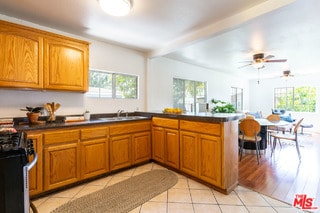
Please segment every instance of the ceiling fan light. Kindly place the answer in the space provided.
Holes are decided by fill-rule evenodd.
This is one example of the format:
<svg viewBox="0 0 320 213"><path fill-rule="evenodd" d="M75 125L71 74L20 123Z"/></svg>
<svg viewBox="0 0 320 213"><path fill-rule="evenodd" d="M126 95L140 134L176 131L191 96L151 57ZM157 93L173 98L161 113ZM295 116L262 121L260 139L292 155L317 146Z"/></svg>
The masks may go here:
<svg viewBox="0 0 320 213"><path fill-rule="evenodd" d="M264 63L262 62L256 62L252 64L253 67L259 69L264 67Z"/></svg>
<svg viewBox="0 0 320 213"><path fill-rule="evenodd" d="M114 16L123 16L128 15L132 7L132 0L99 0L99 3L102 10L108 14Z"/></svg>

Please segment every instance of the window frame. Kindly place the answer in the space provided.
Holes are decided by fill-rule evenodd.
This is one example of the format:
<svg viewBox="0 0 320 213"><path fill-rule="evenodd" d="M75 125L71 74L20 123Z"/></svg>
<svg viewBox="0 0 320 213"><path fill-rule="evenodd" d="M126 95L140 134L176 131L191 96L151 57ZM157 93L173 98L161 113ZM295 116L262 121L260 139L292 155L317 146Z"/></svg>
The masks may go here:
<svg viewBox="0 0 320 213"><path fill-rule="evenodd" d="M205 84L204 85L203 91L204 93L203 98L204 103L202 104L206 104L207 102L207 94L208 96L207 87L207 81L198 81L186 79L178 78L179 77L174 77L173 80L173 107L177 107L181 108L181 104L183 106L182 110L186 110L186 82L188 81L193 84L193 100L192 107L190 107L190 111L192 112L196 112L200 110L197 107L197 103L200 103L198 102L197 101L198 98L197 93L197 83ZM183 102L182 104L176 103L175 90L175 80L183 81L182 82L183 88L182 90Z"/></svg>
<svg viewBox="0 0 320 213"><path fill-rule="evenodd" d="M137 75L121 73L114 72L102 70L93 69L89 69L89 89L87 93L86 92L86 96L90 98L109 99L132 99L134 100L139 98L139 76ZM104 89L101 84L94 88L98 88L98 93L92 92L90 90L91 81L90 83L91 77L91 72L99 73L102 74L111 75L111 88L109 84L109 88L111 89L111 96L104 96L102 92L101 93L101 89ZM134 97L130 98L131 97L119 97L119 95L117 95L117 78L118 76L131 77L133 77L135 81L136 81L134 91L135 89L135 93ZM124 94L120 95L123 96L123 95Z"/></svg>
<svg viewBox="0 0 320 213"><path fill-rule="evenodd" d="M294 101L293 103L294 97L294 91L295 91L294 87L276 87L278 88L274 88L274 108L278 108L285 109L291 111L293 111L294 107ZM282 99L286 99L284 100L285 104L285 107L283 106L279 103ZM291 104L289 103L290 101L291 103ZM288 91L291 90L293 91ZM286 92L283 92L284 91Z"/></svg>
<svg viewBox="0 0 320 213"><path fill-rule="evenodd" d="M243 88L235 87L231 87L231 104L233 104L233 106L234 106L236 110L243 110ZM240 93L240 99L239 101L238 97ZM235 97L235 99L233 102L233 97ZM238 107L238 106L240 102L240 107ZM241 90L240 91L240 92L237 91Z"/></svg>
<svg viewBox="0 0 320 213"><path fill-rule="evenodd" d="M303 112L313 113L317 111L317 88L313 86L302 86L298 87L282 87L274 88L274 108L282 108L288 110L288 111ZM307 104L301 104L301 100L300 95L301 97L302 92L299 92L299 90L305 90L306 88L309 92L304 92L308 95L304 98L307 98ZM278 103L280 98L276 98L280 96L276 94L284 94L282 98L285 98L285 107L280 104L276 104ZM310 90L313 90L315 93L315 97L311 98L310 93ZM301 110L305 105L307 105L307 111L303 110ZM285 93L283 92L277 92L277 90L285 90ZM291 91L287 92L289 91L287 90L293 90ZM314 101L314 104L311 103Z"/></svg>

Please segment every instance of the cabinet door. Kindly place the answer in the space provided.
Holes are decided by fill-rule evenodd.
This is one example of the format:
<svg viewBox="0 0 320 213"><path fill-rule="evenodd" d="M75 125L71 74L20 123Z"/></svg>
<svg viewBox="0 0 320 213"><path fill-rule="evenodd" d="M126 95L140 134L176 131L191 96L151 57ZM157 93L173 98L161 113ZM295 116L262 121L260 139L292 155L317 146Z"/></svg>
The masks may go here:
<svg viewBox="0 0 320 213"><path fill-rule="evenodd" d="M180 168L183 172L187 173L196 177L198 177L198 147L197 134L192 132L180 131Z"/></svg>
<svg viewBox="0 0 320 213"><path fill-rule="evenodd" d="M165 164L166 164L172 167L179 169L179 160L180 162L179 155L180 155L179 150L179 130L165 129Z"/></svg>
<svg viewBox="0 0 320 213"><path fill-rule="evenodd" d="M133 141L133 163L136 164L142 162L147 161L151 159L151 137L150 132L142 132L144 133L139 133L133 134L132 139L133 137L132 143Z"/></svg>
<svg viewBox="0 0 320 213"><path fill-rule="evenodd" d="M110 150L110 169L111 171L130 166L132 161L131 152L132 154L131 145L131 135L127 134L129 135L114 136L110 138L109 146Z"/></svg>
<svg viewBox="0 0 320 213"><path fill-rule="evenodd" d="M201 134L199 136L199 155L201 156L200 161L199 175L200 179L201 179L210 183L217 186L221 186L222 171L221 156L221 138L219 137Z"/></svg>
<svg viewBox="0 0 320 213"><path fill-rule="evenodd" d="M49 37L44 39L44 89L62 90L75 91L80 91L84 92L88 90L88 44L60 38Z"/></svg>
<svg viewBox="0 0 320 213"><path fill-rule="evenodd" d="M43 53L42 51L43 41L42 37L38 33L27 30L20 28L15 25L0 21L0 44L1 48L0 55L0 86L3 87L35 88L43 88Z"/></svg>
<svg viewBox="0 0 320 213"><path fill-rule="evenodd" d="M79 148L77 143L70 143L72 144L55 145L49 146L44 149L44 189L47 190L53 189L62 186L79 181L80 179L80 167L79 163L80 161Z"/></svg>
<svg viewBox="0 0 320 213"><path fill-rule="evenodd" d="M164 149L164 128L160 127L152 127L152 158L157 161L163 163L165 162Z"/></svg>
<svg viewBox="0 0 320 213"><path fill-rule="evenodd" d="M108 172L109 167L108 156L109 153L108 148L108 144L106 138L102 138L104 139L99 139L87 141L85 142L81 142L81 179L92 177L101 174Z"/></svg>
<svg viewBox="0 0 320 213"><path fill-rule="evenodd" d="M42 168L42 134L30 134L28 133L27 135L28 139L32 139L34 148L38 155L38 160L36 164L29 172L29 191L31 196L34 195L38 194L42 192L42 173L43 175ZM29 162L31 162L33 160L33 156L30 156L29 158Z"/></svg>

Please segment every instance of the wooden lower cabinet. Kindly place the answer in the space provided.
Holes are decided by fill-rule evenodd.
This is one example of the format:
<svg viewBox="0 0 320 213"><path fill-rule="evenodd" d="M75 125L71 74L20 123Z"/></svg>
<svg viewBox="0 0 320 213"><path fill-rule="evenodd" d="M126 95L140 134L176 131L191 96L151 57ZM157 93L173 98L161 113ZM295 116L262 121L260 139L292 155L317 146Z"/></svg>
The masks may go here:
<svg viewBox="0 0 320 213"><path fill-rule="evenodd" d="M84 179L99 175L108 172L109 168L108 153L108 144L105 139L96 139L98 140L93 140L85 142L81 142L81 179Z"/></svg>
<svg viewBox="0 0 320 213"><path fill-rule="evenodd" d="M150 131L151 127L150 125L150 121L136 121L134 122L129 122L113 125L110 126L110 138L109 142L110 164L110 170L112 171L123 168L128 167L135 164L150 160L151 158L151 140Z"/></svg>
<svg viewBox="0 0 320 213"><path fill-rule="evenodd" d="M179 143L179 134L178 125L179 121L175 119L159 118L153 118L152 137L152 158L157 161L165 164L171 167L178 169L180 168Z"/></svg>
<svg viewBox="0 0 320 213"><path fill-rule="evenodd" d="M195 133L193 132L181 131L180 134L180 160L181 158L180 167L181 171L196 177L217 186L221 186L221 180L222 176L221 169L221 141L220 137L209 135Z"/></svg>
<svg viewBox="0 0 320 213"><path fill-rule="evenodd" d="M36 130L28 132L28 138L33 139L34 146L38 154L38 161L36 165L30 172L30 196L71 184L86 179L148 161L152 158L156 161L210 184L216 189L224 193L230 193L238 184L238 120L219 123L201 122L168 118L161 118L153 117L151 129L151 121L135 121L114 123L106 125L96 125L81 127L46 130L42 132Z"/></svg>
<svg viewBox="0 0 320 213"><path fill-rule="evenodd" d="M222 176L222 172L221 151L222 153L221 146L221 138L216 136L209 135L199 134L198 138L199 148L199 178L203 180L216 186L221 186Z"/></svg>
<svg viewBox="0 0 320 213"><path fill-rule="evenodd" d="M220 188L224 188L222 185L222 171L223 167L222 160L222 144L221 133L222 131L221 124L217 123L210 123L190 121L181 120L180 123L180 128L182 129L180 132L180 167L182 171L209 183Z"/></svg>
<svg viewBox="0 0 320 213"><path fill-rule="evenodd" d="M138 133L116 136L112 136L110 139L110 170L115 170L127 167L136 164L147 161L151 159L151 139L150 132L141 132L143 133Z"/></svg>
<svg viewBox="0 0 320 213"><path fill-rule="evenodd" d="M165 162L165 158L164 156L165 152L164 149L165 145L164 144L164 128L162 127L153 126L152 129L152 158L157 161L163 163Z"/></svg>
<svg viewBox="0 0 320 213"><path fill-rule="evenodd" d="M135 164L150 160L151 158L151 136L150 131L146 132L138 133L132 135L132 149L133 153L132 154L133 160L133 164Z"/></svg>
<svg viewBox="0 0 320 213"><path fill-rule="evenodd" d="M96 176L102 174L109 172L109 156L108 133L108 127L93 127L89 128L81 129L80 134L81 132L81 140L80 144L81 154L81 179L84 179Z"/></svg>
<svg viewBox="0 0 320 213"><path fill-rule="evenodd" d="M34 148L38 155L38 159L36 164L35 165L29 172L29 188L30 196L32 196L39 193L43 191L43 187L42 180L43 182L42 175L43 174L42 167L43 169L42 160L42 134L38 133L27 132L27 138L33 140L33 144ZM29 156L29 162L33 161L33 156Z"/></svg>
<svg viewBox="0 0 320 213"><path fill-rule="evenodd" d="M52 131L44 133L43 137L44 151L44 190L48 190L56 188L70 184L76 182L80 180L80 148L79 141L80 137L79 130L59 130L57 131Z"/></svg>
<svg viewBox="0 0 320 213"><path fill-rule="evenodd" d="M124 168L139 163L150 160L151 158L151 139L150 132L151 126L150 121L140 121L142 122L134 121L136 122L131 122L114 125L110 125L110 138L109 142L110 164L110 170L112 171Z"/></svg>
<svg viewBox="0 0 320 213"><path fill-rule="evenodd" d="M110 169L111 171L130 166L132 161L131 146L131 136L132 135L128 134L126 135L114 136L110 138L110 165Z"/></svg>
<svg viewBox="0 0 320 213"><path fill-rule="evenodd" d="M186 173L196 177L198 176L199 164L198 159L199 161L199 156L198 135L195 133L191 132L181 131L180 134L180 170Z"/></svg>
<svg viewBox="0 0 320 213"><path fill-rule="evenodd" d="M179 169L180 160L179 153L179 147L180 149L179 142L179 132L178 130L170 129L166 129L164 130L165 136L165 164L166 164L174 168Z"/></svg>

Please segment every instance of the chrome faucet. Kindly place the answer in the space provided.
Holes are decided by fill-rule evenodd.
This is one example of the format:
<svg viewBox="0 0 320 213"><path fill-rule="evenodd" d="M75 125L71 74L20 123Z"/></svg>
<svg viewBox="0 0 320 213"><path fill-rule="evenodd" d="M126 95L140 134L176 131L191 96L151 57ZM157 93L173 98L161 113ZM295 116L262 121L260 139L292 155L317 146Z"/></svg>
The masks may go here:
<svg viewBox="0 0 320 213"><path fill-rule="evenodd" d="M122 113L125 111L120 109L117 111L117 118L119 118L121 114Z"/></svg>

